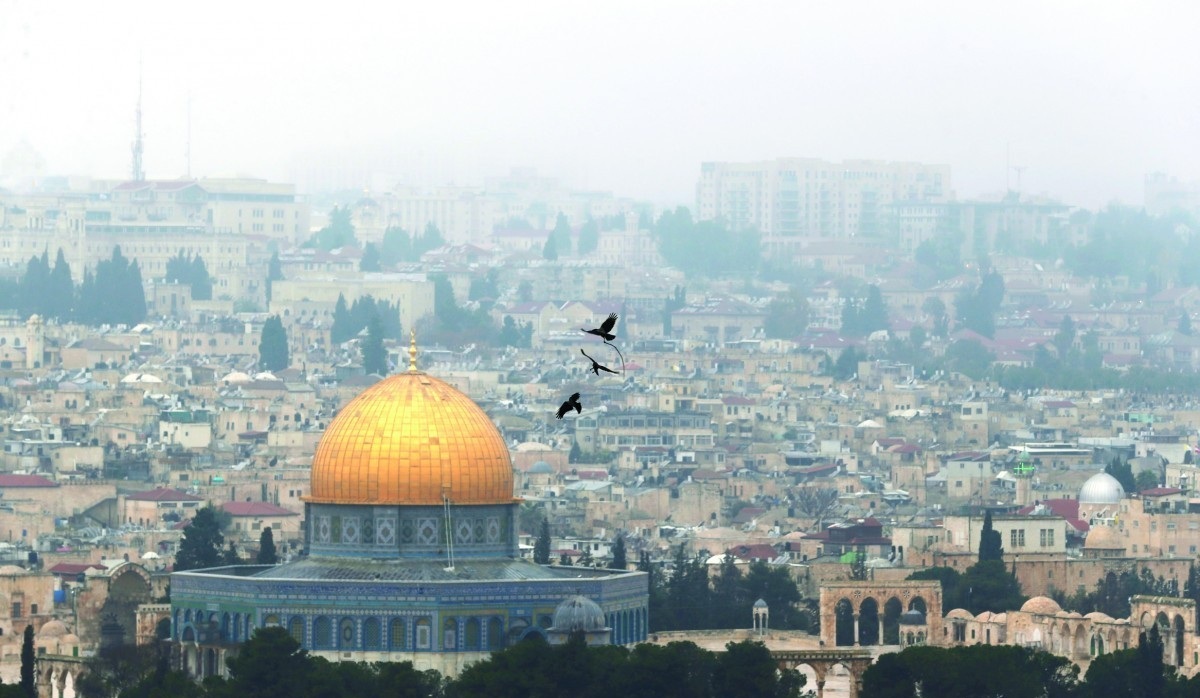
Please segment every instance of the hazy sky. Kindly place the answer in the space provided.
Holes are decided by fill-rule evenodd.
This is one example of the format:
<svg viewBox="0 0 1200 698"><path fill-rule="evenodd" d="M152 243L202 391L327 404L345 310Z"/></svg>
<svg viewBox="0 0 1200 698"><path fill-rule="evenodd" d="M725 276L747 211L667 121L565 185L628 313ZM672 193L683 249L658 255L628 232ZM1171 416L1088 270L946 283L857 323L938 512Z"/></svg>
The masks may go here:
<svg viewBox="0 0 1200 698"><path fill-rule="evenodd" d="M1200 2L1070 2L647 2L284 2L207 0L199 3L0 0L0 157L25 139L44 157L50 172L118 176L128 174L139 59L143 62L146 165L151 178L184 175L189 93L193 175L251 174L279 179L303 176L320 162L351 171L464 183L517 166L532 166L575 185L671 203L691 203L700 162L798 156L918 160L951 164L959 198L1004 188L1007 152L1023 170L1023 191L1052 193L1075 205L1099 206L1113 199L1141 203L1143 174L1159 169L1186 180L1200 180Z"/></svg>

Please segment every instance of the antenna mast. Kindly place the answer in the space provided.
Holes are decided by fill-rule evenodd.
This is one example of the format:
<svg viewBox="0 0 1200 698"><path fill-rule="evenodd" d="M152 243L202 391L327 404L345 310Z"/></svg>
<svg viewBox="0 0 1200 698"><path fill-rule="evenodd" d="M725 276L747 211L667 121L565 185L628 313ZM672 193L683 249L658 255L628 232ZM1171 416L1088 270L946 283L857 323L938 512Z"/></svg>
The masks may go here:
<svg viewBox="0 0 1200 698"><path fill-rule="evenodd" d="M136 112L136 127L135 140L132 146L132 177L134 181L140 182L145 180L145 176L143 164L142 101L142 70L141 63L139 60L139 88Z"/></svg>

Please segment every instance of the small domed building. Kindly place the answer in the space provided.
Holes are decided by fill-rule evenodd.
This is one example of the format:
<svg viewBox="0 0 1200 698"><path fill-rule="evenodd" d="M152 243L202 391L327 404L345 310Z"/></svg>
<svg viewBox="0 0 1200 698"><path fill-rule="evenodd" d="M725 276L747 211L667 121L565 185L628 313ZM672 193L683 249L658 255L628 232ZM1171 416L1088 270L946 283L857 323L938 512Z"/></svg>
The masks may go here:
<svg viewBox="0 0 1200 698"><path fill-rule="evenodd" d="M1117 479L1106 473L1100 472L1090 477L1081 488L1078 496L1079 506L1079 518L1091 525L1113 519L1116 514L1121 501L1125 498L1126 494L1123 487Z"/></svg>
<svg viewBox="0 0 1200 698"><path fill-rule="evenodd" d="M562 602L555 611L552 625L548 632L548 638L551 644L563 644L574 634L581 632L588 646L609 645L611 629L606 626L606 616L600 605L584 596L575 595Z"/></svg>
<svg viewBox="0 0 1200 698"><path fill-rule="evenodd" d="M644 641L647 632L648 580L645 573L539 565L519 556L513 471L507 446L488 416L461 391L417 369L414 338L408 372L388 377L363 391L337 414L316 446L304 519L305 555L278 566L245 565L173 573L171 584L172 637L179 650L178 666L198 677L225 673L224 657L260 627L284 627L307 651L334 661L411 661L419 669L434 669L450 676L489 653L533 635L547 636L567 600L595 615L585 625L598 633L602 627L616 645Z"/></svg>

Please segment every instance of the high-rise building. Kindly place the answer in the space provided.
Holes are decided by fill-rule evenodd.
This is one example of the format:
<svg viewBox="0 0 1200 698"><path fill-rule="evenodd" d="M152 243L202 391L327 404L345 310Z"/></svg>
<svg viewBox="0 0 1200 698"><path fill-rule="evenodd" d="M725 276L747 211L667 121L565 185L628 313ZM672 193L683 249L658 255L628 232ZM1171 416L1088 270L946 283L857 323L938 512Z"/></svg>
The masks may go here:
<svg viewBox="0 0 1200 698"><path fill-rule="evenodd" d="M894 201L944 202L952 199L950 166L915 163L855 160L836 163L810 158L784 158L768 161L735 163L703 162L697 190L697 210L699 220L722 219L735 228L753 228L768 236L794 236L835 238L880 237L887 227L886 215Z"/></svg>

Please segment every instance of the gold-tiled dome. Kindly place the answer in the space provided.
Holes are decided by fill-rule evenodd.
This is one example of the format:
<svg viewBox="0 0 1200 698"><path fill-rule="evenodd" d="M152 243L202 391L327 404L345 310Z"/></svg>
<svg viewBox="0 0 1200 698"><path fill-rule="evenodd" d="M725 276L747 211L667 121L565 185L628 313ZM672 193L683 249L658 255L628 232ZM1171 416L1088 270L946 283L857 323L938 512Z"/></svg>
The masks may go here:
<svg viewBox="0 0 1200 698"><path fill-rule="evenodd" d="M317 446L312 466L310 503L441 505L447 496L453 505L513 503L513 477L507 445L489 417L470 398L446 383L416 370L414 363L406 373L390 376L359 394L333 419Z"/></svg>

